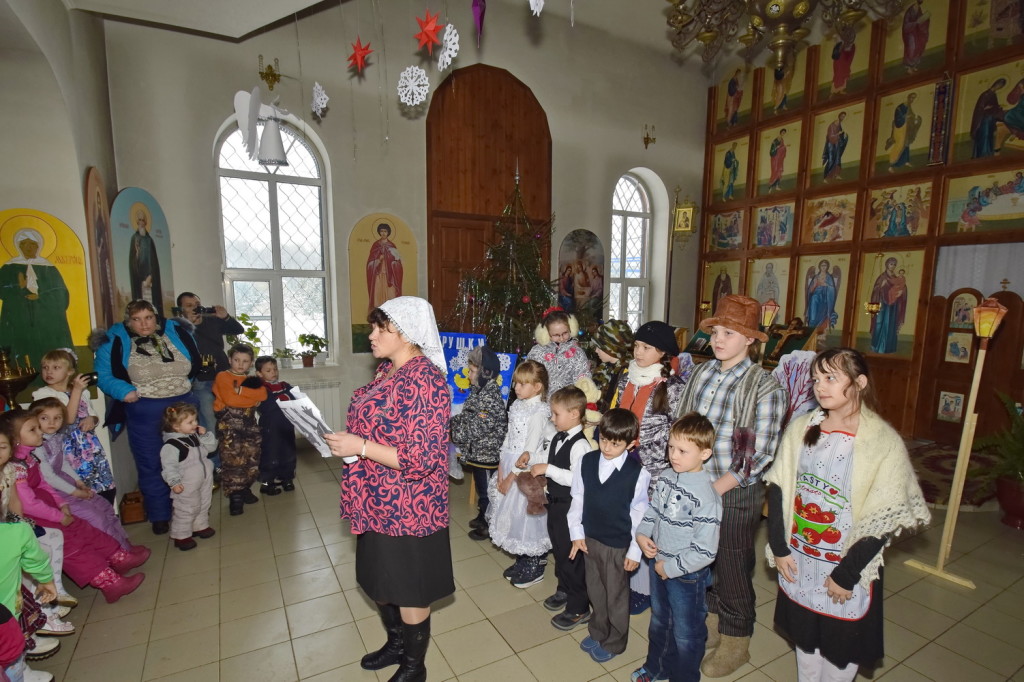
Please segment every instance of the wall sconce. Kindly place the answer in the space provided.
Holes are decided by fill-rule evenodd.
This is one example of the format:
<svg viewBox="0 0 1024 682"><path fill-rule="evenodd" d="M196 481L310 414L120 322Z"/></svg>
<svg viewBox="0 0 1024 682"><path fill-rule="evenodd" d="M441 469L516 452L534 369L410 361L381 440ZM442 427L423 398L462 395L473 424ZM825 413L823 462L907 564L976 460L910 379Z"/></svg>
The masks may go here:
<svg viewBox="0 0 1024 682"><path fill-rule="evenodd" d="M706 317L710 314L711 310L711 302L707 300L702 300L699 305L699 309L702 317Z"/></svg>
<svg viewBox="0 0 1024 682"><path fill-rule="evenodd" d="M259 69L258 73L260 77L267 85L269 90L273 91L274 87L281 79L281 74L279 66L279 60L275 57L273 66L268 65L264 68L263 54L259 54Z"/></svg>
<svg viewBox="0 0 1024 682"><path fill-rule="evenodd" d="M642 141L646 150L650 144L654 144L656 142L656 138L654 137L655 131L655 126L651 125L649 129L647 124L644 124Z"/></svg>

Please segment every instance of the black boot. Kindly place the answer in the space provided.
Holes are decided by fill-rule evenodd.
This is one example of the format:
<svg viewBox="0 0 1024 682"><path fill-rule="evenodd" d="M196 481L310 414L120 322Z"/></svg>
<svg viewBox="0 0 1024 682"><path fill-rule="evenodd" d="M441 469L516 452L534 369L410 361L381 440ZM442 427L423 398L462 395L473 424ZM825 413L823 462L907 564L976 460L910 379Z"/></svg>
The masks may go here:
<svg viewBox="0 0 1024 682"><path fill-rule="evenodd" d="M229 515L241 515L244 511L244 503L242 493L233 493L229 495Z"/></svg>
<svg viewBox="0 0 1024 682"><path fill-rule="evenodd" d="M404 651L399 669L389 680L389 682L425 682L427 678L425 659L430 639L430 616L422 622L414 625L402 623Z"/></svg>
<svg viewBox="0 0 1024 682"><path fill-rule="evenodd" d="M364 655L360 662L362 668L368 670L376 670L401 663L404 649L403 643L402 624L399 607L391 604L379 604L378 607L381 619L387 634L387 640L382 648Z"/></svg>
<svg viewBox="0 0 1024 682"><path fill-rule="evenodd" d="M484 513L481 511L477 516L468 523L470 529L477 529L487 525L486 519Z"/></svg>

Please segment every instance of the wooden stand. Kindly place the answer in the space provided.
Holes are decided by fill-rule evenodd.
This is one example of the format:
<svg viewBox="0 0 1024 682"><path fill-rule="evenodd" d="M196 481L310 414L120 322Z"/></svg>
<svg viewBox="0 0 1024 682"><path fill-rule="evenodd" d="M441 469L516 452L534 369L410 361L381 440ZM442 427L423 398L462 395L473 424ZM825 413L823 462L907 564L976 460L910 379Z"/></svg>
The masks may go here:
<svg viewBox="0 0 1024 682"><path fill-rule="evenodd" d="M950 494L939 554L935 565L931 566L915 559L905 561L906 565L954 582L970 589L975 589L976 585L969 579L947 572L944 567L949 557L972 448L977 421L976 400L988 346L989 339L983 337L981 340L965 414L965 419Z"/></svg>

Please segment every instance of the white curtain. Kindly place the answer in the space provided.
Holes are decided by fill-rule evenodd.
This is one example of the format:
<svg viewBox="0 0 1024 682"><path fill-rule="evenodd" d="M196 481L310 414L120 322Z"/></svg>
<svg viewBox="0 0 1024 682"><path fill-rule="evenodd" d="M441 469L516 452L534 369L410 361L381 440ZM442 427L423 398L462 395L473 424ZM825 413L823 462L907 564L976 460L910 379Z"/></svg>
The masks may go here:
<svg viewBox="0 0 1024 682"><path fill-rule="evenodd" d="M986 296L1002 289L1001 280L1005 278L1010 281L1008 289L1024 296L1024 242L998 244L953 246L939 248L936 269L935 282L932 294L946 296L956 289L967 287L976 288Z"/></svg>

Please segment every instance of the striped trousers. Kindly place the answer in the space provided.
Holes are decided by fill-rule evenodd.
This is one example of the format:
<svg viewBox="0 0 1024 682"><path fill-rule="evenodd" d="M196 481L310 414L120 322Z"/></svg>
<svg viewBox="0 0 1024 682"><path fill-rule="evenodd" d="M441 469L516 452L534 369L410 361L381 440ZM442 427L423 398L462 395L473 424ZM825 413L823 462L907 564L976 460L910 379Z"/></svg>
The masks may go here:
<svg viewBox="0 0 1024 682"><path fill-rule="evenodd" d="M719 615L719 630L722 634L737 637L750 637L753 633L755 618L755 594L752 582L752 574L755 564L754 536L761 519L764 499L764 485L760 480L745 487L735 487L723 496L723 510L718 551L713 570L713 584L707 595L708 611Z"/></svg>

